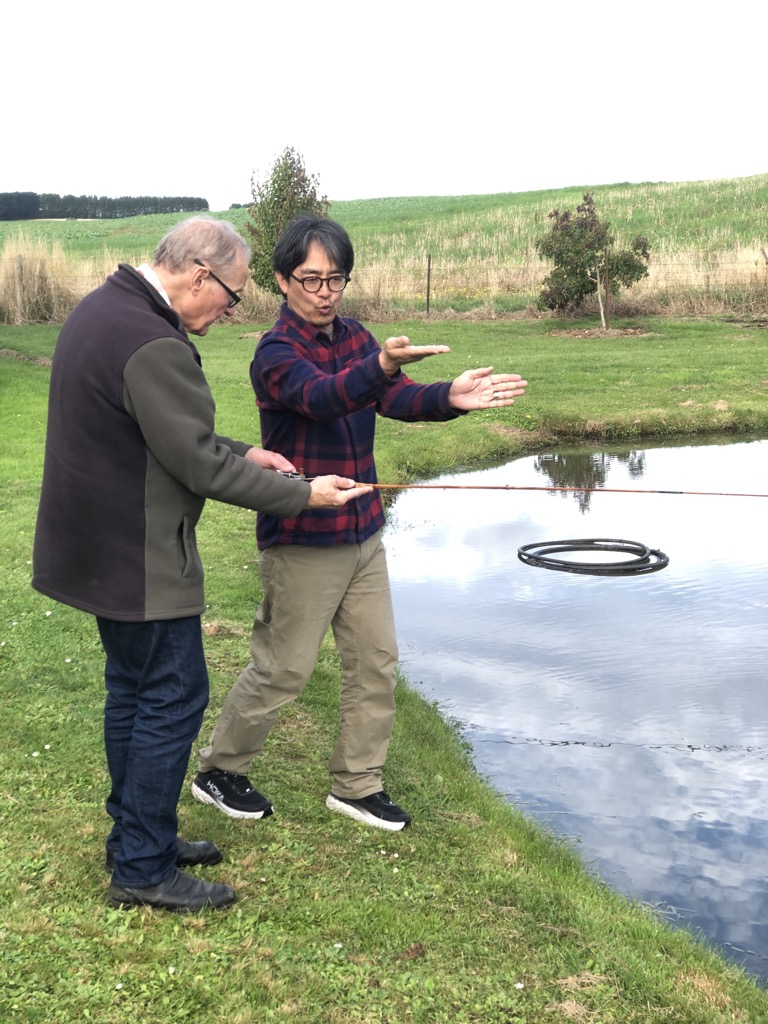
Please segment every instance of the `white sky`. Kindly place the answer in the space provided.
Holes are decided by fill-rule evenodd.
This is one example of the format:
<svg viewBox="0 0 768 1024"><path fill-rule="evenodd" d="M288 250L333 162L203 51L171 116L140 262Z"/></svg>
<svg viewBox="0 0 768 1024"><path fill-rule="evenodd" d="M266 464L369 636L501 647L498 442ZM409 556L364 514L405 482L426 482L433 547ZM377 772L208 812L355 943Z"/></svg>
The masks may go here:
<svg viewBox="0 0 768 1024"><path fill-rule="evenodd" d="M58 6L31 0L5 9L0 30L0 85L3 101L0 190L105 195L189 195L207 198L213 211L250 199L250 176L264 177L285 145L296 147L330 199L512 192L621 182L694 180L746 176L768 171L764 113L768 70L765 59L766 7L752 0L609 2L602 0L518 4L511 0L481 0L451 5L430 0L305 2L158 0L153 4L111 5L84 0Z"/></svg>

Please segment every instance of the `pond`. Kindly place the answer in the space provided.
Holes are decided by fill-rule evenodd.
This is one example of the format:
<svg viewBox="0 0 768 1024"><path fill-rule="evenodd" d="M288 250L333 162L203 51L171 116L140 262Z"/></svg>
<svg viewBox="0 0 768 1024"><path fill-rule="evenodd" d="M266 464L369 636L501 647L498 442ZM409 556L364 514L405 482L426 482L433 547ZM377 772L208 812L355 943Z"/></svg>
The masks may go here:
<svg viewBox="0 0 768 1024"><path fill-rule="evenodd" d="M471 489L409 489L401 492L392 508L386 538L402 666L409 681L463 726L478 769L513 805L575 843L590 868L616 890L654 907L671 922L691 927L756 976L768 976L768 497L737 497L733 494L768 495L768 440L739 440L628 449L562 448L495 467L429 482L467 484ZM657 572L632 576L579 575L525 564L516 557L520 545L576 538L614 538L639 542L667 553L670 564ZM497 487L574 487L574 491L482 489ZM718 492L718 496L652 493L646 491Z"/></svg>

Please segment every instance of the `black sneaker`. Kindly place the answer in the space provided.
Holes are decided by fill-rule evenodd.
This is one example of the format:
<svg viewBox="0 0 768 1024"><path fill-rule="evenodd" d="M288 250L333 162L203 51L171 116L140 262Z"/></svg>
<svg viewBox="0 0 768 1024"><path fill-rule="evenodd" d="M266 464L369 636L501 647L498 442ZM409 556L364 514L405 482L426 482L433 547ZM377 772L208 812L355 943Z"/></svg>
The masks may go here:
<svg viewBox="0 0 768 1024"><path fill-rule="evenodd" d="M199 772L191 787L192 795L200 802L218 807L224 813L229 817L258 819L270 816L274 812L271 803L251 786L247 776L216 769L206 772Z"/></svg>
<svg viewBox="0 0 768 1024"><path fill-rule="evenodd" d="M411 824L411 817L390 799L385 791L380 791L357 800L342 798L330 793L326 800L326 806L330 809L348 816L359 822L390 831L399 831Z"/></svg>

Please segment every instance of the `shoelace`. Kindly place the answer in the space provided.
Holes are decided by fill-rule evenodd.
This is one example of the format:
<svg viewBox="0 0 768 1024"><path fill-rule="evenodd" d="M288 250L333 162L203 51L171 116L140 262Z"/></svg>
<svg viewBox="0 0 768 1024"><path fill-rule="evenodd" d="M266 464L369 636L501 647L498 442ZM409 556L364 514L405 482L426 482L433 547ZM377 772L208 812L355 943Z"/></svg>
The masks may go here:
<svg viewBox="0 0 768 1024"><path fill-rule="evenodd" d="M254 791L254 790L246 776L242 776L232 773L226 773L230 784L235 791L240 795L246 795Z"/></svg>

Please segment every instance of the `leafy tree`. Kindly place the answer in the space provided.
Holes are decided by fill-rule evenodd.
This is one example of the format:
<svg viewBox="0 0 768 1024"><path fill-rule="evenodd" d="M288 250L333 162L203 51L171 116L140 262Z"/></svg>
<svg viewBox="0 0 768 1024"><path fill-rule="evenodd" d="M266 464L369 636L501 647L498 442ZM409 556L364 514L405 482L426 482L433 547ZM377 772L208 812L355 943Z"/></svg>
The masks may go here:
<svg viewBox="0 0 768 1024"><path fill-rule="evenodd" d="M272 262L273 251L280 234L292 217L300 213L310 213L323 217L327 216L329 205L327 197L318 195L319 183L317 177L307 173L302 156L291 147L287 147L274 163L268 176L264 182L251 181L252 201L246 226L252 241L251 275L255 283L264 290L280 294L274 276Z"/></svg>
<svg viewBox="0 0 768 1024"><path fill-rule="evenodd" d="M539 308L561 311L576 310L587 296L597 292L604 326L603 302L600 290L602 284L606 296L622 287L627 288L648 274L649 250L647 240L640 235L632 241L629 249L618 251L612 249L615 239L610 233L608 223L600 220L596 212L592 195L584 192L582 203L577 207L575 217L568 211L553 210L548 216L552 223L550 233L535 244L540 257L554 261L555 267L545 280L538 302Z"/></svg>
<svg viewBox="0 0 768 1024"><path fill-rule="evenodd" d="M10 221L34 219L38 217L39 203L39 195L33 192L0 193L0 221Z"/></svg>

